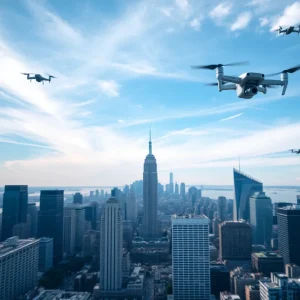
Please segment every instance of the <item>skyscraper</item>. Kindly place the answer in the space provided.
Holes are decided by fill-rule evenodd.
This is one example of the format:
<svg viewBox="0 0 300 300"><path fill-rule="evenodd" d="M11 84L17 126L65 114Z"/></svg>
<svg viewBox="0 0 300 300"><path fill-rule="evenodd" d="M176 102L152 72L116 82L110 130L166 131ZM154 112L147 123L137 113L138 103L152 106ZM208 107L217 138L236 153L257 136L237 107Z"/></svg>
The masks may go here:
<svg viewBox="0 0 300 300"><path fill-rule="evenodd" d="M192 215L186 216L178 216L174 215L172 219L172 256L173 266L172 270L173 290L173 296L174 300L195 300L199 299L206 300L210 300L210 261L209 238L209 220L205 215L194 217Z"/></svg>
<svg viewBox="0 0 300 300"><path fill-rule="evenodd" d="M185 183L181 183L180 186L180 195L183 200L185 200Z"/></svg>
<svg viewBox="0 0 300 300"><path fill-rule="evenodd" d="M300 265L300 241L299 237L300 219L300 205L295 205L279 208L277 213L278 221L278 234L279 250L284 260L284 264L293 263L297 265Z"/></svg>
<svg viewBox="0 0 300 300"><path fill-rule="evenodd" d="M1 236L2 240L5 240L13 235L14 227L20 224L26 224L27 220L28 191L28 185L6 185L5 188L3 198L2 226L2 234Z"/></svg>
<svg viewBox="0 0 300 300"><path fill-rule="evenodd" d="M252 227L253 243L256 244L261 244L270 245L272 234L273 221L272 202L270 198L266 196L264 192L256 192L250 199L250 223Z"/></svg>
<svg viewBox="0 0 300 300"><path fill-rule="evenodd" d="M76 223L75 229L76 227L75 234L75 248L79 251L81 251L83 248L83 242L85 230L85 210L83 206L78 206L76 207L75 208L75 225Z"/></svg>
<svg viewBox="0 0 300 300"><path fill-rule="evenodd" d="M64 207L64 226L63 248L64 253L66 256L70 256L74 255L75 251L75 241L76 223L75 208L73 207Z"/></svg>
<svg viewBox="0 0 300 300"><path fill-rule="evenodd" d="M44 237L39 240L39 263L38 268L40 272L45 272L49 270L53 265L53 238L50 238Z"/></svg>
<svg viewBox="0 0 300 300"><path fill-rule="evenodd" d="M135 194L133 190L131 190L129 196L127 200L127 220L129 220L133 222L134 224L137 220L137 204Z"/></svg>
<svg viewBox="0 0 300 300"><path fill-rule="evenodd" d="M53 258L54 264L59 262L63 256L63 229L64 207L64 190L42 190L40 196L40 210L38 216L38 237L49 237L53 238L54 249L53 250Z"/></svg>
<svg viewBox="0 0 300 300"><path fill-rule="evenodd" d="M102 213L101 220L101 232L100 255L100 286L101 290L106 291L116 291L122 288L122 267L123 245L122 215L119 204L118 200L113 197L106 202L105 207Z"/></svg>
<svg viewBox="0 0 300 300"><path fill-rule="evenodd" d="M173 174L171 171L170 176L169 189L169 193L173 194L174 192L174 185L173 178Z"/></svg>
<svg viewBox="0 0 300 300"><path fill-rule="evenodd" d="M179 186L177 182L175 184L175 194L179 194Z"/></svg>
<svg viewBox="0 0 300 300"><path fill-rule="evenodd" d="M38 274L39 246L39 241L35 239L19 240L18 237L11 237L0 244L0 299L6 300L11 299L16 299L20 296L22 296L30 290L36 287L37 284Z"/></svg>
<svg viewBox="0 0 300 300"><path fill-rule="evenodd" d="M28 203L28 215L30 218L30 222L29 226L30 232L30 237L36 237L37 233L37 225L38 213L36 205L36 203Z"/></svg>
<svg viewBox="0 0 300 300"><path fill-rule="evenodd" d="M233 169L234 181L234 191L235 195L234 208L234 220L239 221L240 219L249 220L249 198L256 192L263 192L263 184L247 175L236 169Z"/></svg>
<svg viewBox="0 0 300 300"><path fill-rule="evenodd" d="M228 220L227 219L227 201L226 197L220 196L218 199L217 205L218 219L222 221Z"/></svg>
<svg viewBox="0 0 300 300"><path fill-rule="evenodd" d="M223 262L223 260L233 260L235 261L240 260L244 260L251 261L252 243L252 237L251 226L246 223L238 221L234 222L235 221L227 221L219 225L219 240L220 258Z"/></svg>
<svg viewBox="0 0 300 300"><path fill-rule="evenodd" d="M73 203L76 204L82 204L83 202L83 195L81 193L77 192L76 192L73 197Z"/></svg>
<svg viewBox="0 0 300 300"><path fill-rule="evenodd" d="M151 135L150 133L149 149L149 153L146 157L144 164L143 181L143 199L144 213L142 231L142 235L146 238L151 238L159 236L159 230L157 212L157 186L158 182L157 175L157 166L155 157L152 153L152 148Z"/></svg>

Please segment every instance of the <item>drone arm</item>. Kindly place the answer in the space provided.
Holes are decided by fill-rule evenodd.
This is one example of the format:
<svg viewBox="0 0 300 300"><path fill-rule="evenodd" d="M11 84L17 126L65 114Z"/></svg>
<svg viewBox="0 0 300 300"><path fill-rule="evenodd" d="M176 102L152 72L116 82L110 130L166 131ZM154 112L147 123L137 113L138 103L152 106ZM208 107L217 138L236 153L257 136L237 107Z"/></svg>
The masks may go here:
<svg viewBox="0 0 300 300"><path fill-rule="evenodd" d="M225 83L226 82L237 84L240 84L241 82L241 78L237 77L230 76L224 75L223 75L222 79Z"/></svg>
<svg viewBox="0 0 300 300"><path fill-rule="evenodd" d="M221 90L236 90L236 84L226 84L228 85L223 85L221 86Z"/></svg>
<svg viewBox="0 0 300 300"><path fill-rule="evenodd" d="M29 74L27 78L27 79L31 80L36 78L34 77L29 77Z"/></svg>

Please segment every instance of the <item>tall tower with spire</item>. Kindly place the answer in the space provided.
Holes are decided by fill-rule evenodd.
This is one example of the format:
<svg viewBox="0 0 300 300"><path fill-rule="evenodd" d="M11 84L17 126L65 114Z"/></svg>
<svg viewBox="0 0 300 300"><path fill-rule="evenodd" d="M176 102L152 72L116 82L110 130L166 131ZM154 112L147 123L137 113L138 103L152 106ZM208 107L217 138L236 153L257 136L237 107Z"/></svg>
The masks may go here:
<svg viewBox="0 0 300 300"><path fill-rule="evenodd" d="M141 229L141 235L146 238L156 238L159 234L159 228L157 214L157 188L158 184L157 173L157 166L155 157L152 153L151 131L150 129L149 140L149 153L146 157L144 162L143 183L143 202L144 210L143 225Z"/></svg>

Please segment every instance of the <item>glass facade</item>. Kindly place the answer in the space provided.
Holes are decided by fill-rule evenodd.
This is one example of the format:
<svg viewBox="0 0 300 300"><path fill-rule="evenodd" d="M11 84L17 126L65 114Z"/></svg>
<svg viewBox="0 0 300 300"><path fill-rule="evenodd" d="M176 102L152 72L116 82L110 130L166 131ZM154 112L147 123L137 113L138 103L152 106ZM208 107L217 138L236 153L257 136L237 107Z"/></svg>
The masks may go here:
<svg viewBox="0 0 300 300"><path fill-rule="evenodd" d="M236 222L241 219L248 220L250 219L249 204L249 200L252 195L256 192L263 192L263 184L238 170L234 168L233 172L234 178L234 192L235 196L233 217Z"/></svg>

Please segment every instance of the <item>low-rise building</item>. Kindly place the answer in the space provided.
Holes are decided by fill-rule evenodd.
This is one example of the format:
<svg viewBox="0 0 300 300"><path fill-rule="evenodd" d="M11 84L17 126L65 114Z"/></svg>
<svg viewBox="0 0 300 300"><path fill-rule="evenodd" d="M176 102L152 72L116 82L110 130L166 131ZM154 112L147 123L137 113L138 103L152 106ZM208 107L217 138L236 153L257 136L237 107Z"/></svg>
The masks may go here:
<svg viewBox="0 0 300 300"><path fill-rule="evenodd" d="M263 273L264 276L270 277L271 272L280 272L278 273L284 272L284 264L282 256L274 252L259 252L257 253L252 253L252 267L255 272L258 272Z"/></svg>
<svg viewBox="0 0 300 300"><path fill-rule="evenodd" d="M240 297L237 295L224 292L225 293L221 292L220 295L220 300L240 300Z"/></svg>
<svg viewBox="0 0 300 300"><path fill-rule="evenodd" d="M36 297L33 298L33 300L91 300L92 298L91 294L87 292L75 292L71 291L55 290L47 290L41 289Z"/></svg>
<svg viewBox="0 0 300 300"><path fill-rule="evenodd" d="M260 300L260 293L259 284L255 284L257 285L249 285L245 286L245 292L246 300Z"/></svg>
<svg viewBox="0 0 300 300"><path fill-rule="evenodd" d="M230 275L229 271L223 263L217 262L212 262L210 263L211 293L218 299L220 296L220 292L229 292L230 290Z"/></svg>

